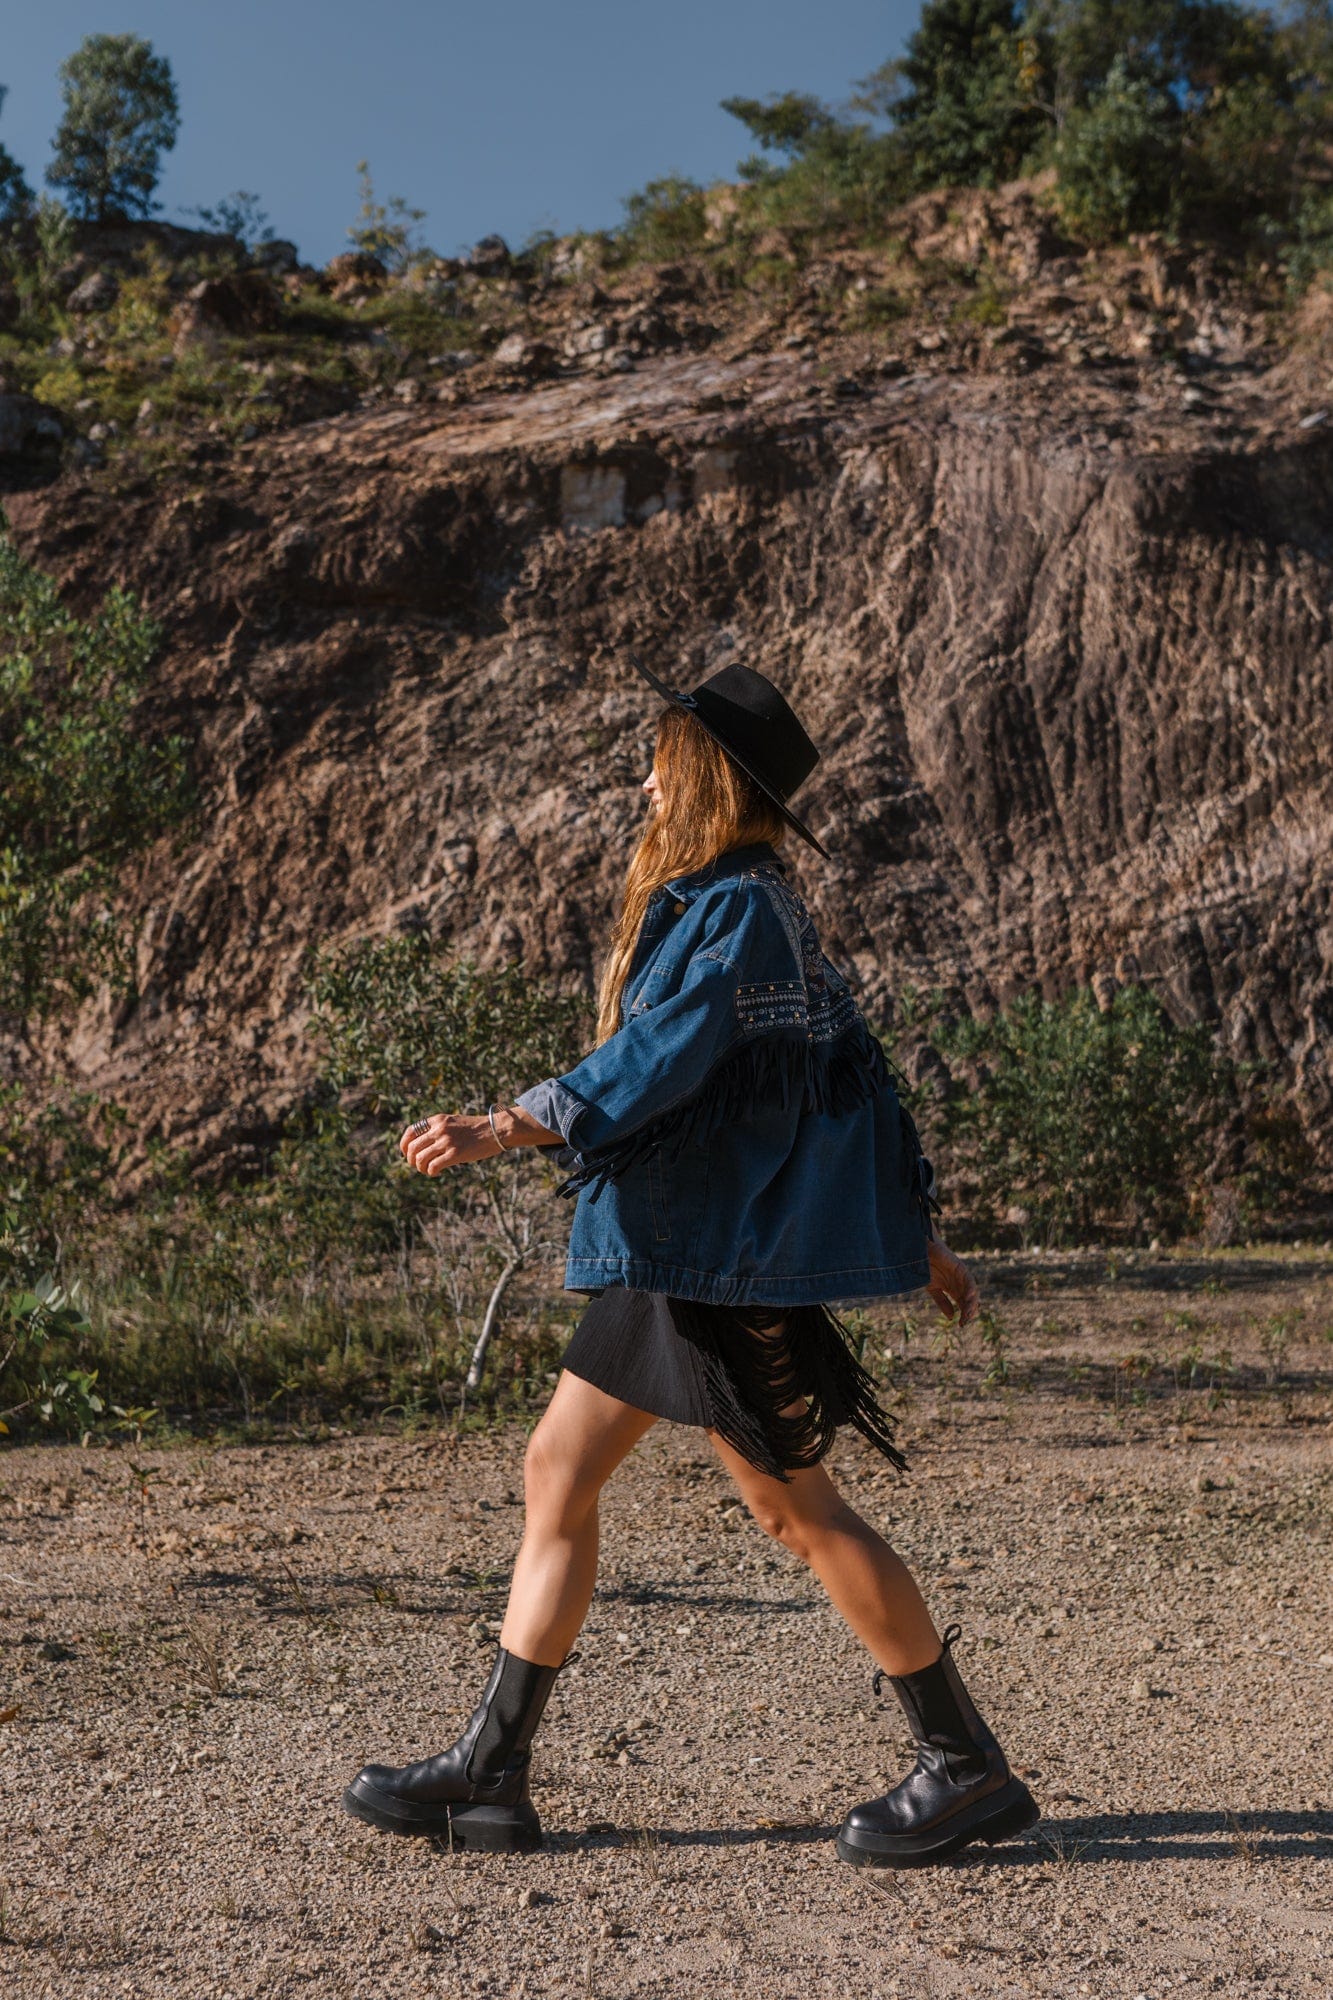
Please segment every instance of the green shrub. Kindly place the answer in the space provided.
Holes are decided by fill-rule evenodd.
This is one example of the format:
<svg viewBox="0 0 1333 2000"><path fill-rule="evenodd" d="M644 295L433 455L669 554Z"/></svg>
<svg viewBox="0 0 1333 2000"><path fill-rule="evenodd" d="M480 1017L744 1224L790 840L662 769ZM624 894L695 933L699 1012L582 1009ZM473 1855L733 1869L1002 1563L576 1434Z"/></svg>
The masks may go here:
<svg viewBox="0 0 1333 2000"><path fill-rule="evenodd" d="M363 159L357 163L361 199L357 218L346 231L356 252L377 257L389 272L400 273L410 269L417 262L432 258L435 253L416 241L417 227L428 211L409 206L401 195L391 196L387 205L376 202L368 161Z"/></svg>
<svg viewBox="0 0 1333 2000"><path fill-rule="evenodd" d="M1104 241L1138 230L1167 226L1176 218L1182 160L1178 118L1167 94L1143 78L1132 75L1121 57L1114 59L1104 85L1086 106L1072 110L1055 145L1059 207L1067 224L1089 240Z"/></svg>
<svg viewBox="0 0 1333 2000"><path fill-rule="evenodd" d="M1023 1237L1053 1243L1085 1240L1099 1228L1128 1223L1137 1234L1178 1232L1189 1219L1194 1187L1237 1108L1235 1068L1204 1025L1176 1025L1156 997L1141 986L1124 986L1103 1011L1086 988L1056 1002L1025 995L987 1019L965 1018L932 1036L946 1060L966 1070L967 1084L949 1110L948 1135L949 1168L969 1181L978 1218L1003 1222L1013 1208L1024 1214Z"/></svg>
<svg viewBox="0 0 1333 2000"><path fill-rule="evenodd" d="M409 1171L397 1150L403 1124L426 1109L476 1110L576 1061L593 1033L589 999L555 993L514 963L483 970L418 933L315 950L307 963L311 1034L321 1054L316 1084L291 1114L272 1157L252 1181L215 1188L192 1184L186 1161L157 1148L157 1180L125 1208L111 1193L124 1141L124 1116L86 1093L60 1093L36 1116L18 1086L0 1092L0 1408L21 1423L92 1429L128 1425L143 1406L205 1417L236 1411L251 1425L283 1413L449 1404L451 1388L480 1377L479 1331L495 1332L500 1299L517 1274L551 1250L550 1164L531 1150L434 1179ZM519 1407L527 1376L551 1366L558 1335L544 1323L492 1371L491 1397ZM22 1337L4 1337L5 1312L25 1317Z"/></svg>
<svg viewBox="0 0 1333 2000"><path fill-rule="evenodd" d="M1297 211L1289 239L1279 253L1288 289L1295 297L1304 293L1317 278L1333 272L1333 190L1322 189L1306 193Z"/></svg>
<svg viewBox="0 0 1333 2000"><path fill-rule="evenodd" d="M697 182L675 173L650 181L644 188L624 198L625 218L618 235L622 246L631 256L651 260L668 260L697 251L706 239L705 192Z"/></svg>
<svg viewBox="0 0 1333 2000"><path fill-rule="evenodd" d="M0 737L8 746L0 770L0 1012L24 1018L90 995L104 979L121 992L132 986L126 939L108 904L123 859L184 814L190 795L183 736L149 736L135 726L137 706L160 641L161 627L140 611L132 594L114 585L88 620L65 609L53 581L23 560L6 530L0 532Z"/></svg>

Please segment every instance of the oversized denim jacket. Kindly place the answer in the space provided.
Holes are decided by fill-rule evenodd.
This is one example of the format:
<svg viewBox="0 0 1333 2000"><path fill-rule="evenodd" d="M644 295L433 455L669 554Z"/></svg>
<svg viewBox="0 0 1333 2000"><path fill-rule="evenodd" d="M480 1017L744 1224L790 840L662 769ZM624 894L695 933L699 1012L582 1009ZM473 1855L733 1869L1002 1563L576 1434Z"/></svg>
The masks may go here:
<svg viewBox="0 0 1333 2000"><path fill-rule="evenodd" d="M622 994L620 1029L570 1071L526 1089L515 1103L563 1138L554 1158L570 1172L557 1193L577 1196L565 1273L566 1290L595 1292L617 1284L720 1304L847 1302L906 1292L926 1283L935 1179L881 1044L871 1033L845 979L822 952L812 920L770 842L729 849L706 867L675 879L650 898Z"/></svg>

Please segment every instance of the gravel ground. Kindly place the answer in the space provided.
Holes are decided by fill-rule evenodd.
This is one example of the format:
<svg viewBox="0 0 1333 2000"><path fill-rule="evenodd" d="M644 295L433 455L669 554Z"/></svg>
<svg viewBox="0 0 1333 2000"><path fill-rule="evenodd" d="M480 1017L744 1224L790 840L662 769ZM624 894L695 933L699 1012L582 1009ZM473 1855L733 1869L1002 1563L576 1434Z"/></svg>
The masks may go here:
<svg viewBox="0 0 1333 2000"><path fill-rule="evenodd" d="M535 1856L458 1855L375 1832L340 1811L341 1788L363 1760L405 1761L453 1740L485 1683L521 1524L523 1427L244 1446L12 1447L0 1462L0 1987L11 1996L541 1995L1006 1995L1325 1994L1333 1977L1333 1629L1328 1558L1333 1257L1131 1261L1111 1283L1100 1260L977 1260L1009 1338L1010 1384L981 1393L982 1350L934 1345L925 1308L901 1383L905 1480L844 1429L829 1460L837 1483L915 1568L938 1622L960 1621L959 1669L1045 1814L1030 1836L912 1874L848 1868L832 1847L840 1817L910 1767L907 1733L890 1690L871 1695L872 1663L802 1565L748 1519L702 1433L659 1423L604 1493L599 1586L572 1665L559 1678L536 1742L532 1785L549 1844ZM1098 1370L1130 1351L1174 1352L1202 1344L1196 1388L1115 1404ZM1299 1314L1270 1384L1257 1343L1276 1315ZM1207 1393L1209 1351L1231 1354L1222 1395Z"/></svg>

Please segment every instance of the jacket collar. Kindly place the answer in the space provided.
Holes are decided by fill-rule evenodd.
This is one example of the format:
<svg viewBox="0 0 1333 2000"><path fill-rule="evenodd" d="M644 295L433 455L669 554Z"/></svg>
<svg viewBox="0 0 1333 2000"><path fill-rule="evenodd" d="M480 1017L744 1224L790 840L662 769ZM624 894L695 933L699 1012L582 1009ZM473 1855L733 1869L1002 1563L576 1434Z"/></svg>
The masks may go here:
<svg viewBox="0 0 1333 2000"><path fill-rule="evenodd" d="M758 841L731 848L720 853L706 866L669 880L664 886L677 894L699 889L725 879L747 868L761 864L775 868L785 875L788 867L770 841Z"/></svg>

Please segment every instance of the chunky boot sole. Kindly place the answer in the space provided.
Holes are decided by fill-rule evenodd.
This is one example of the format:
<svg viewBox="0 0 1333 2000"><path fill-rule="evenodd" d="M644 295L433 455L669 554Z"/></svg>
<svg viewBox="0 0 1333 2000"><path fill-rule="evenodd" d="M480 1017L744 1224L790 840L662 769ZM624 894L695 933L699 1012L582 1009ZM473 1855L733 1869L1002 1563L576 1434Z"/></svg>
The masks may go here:
<svg viewBox="0 0 1333 2000"><path fill-rule="evenodd" d="M1040 1817L1040 1810L1026 1786L1014 1778L965 1817L964 1821L920 1836L883 1834L857 1829L837 1835L836 1848L839 1857L855 1866L908 1867L932 1866L974 1841L992 1844L1030 1828Z"/></svg>
<svg viewBox="0 0 1333 2000"><path fill-rule="evenodd" d="M381 1829L403 1834L434 1836L458 1850L490 1852L532 1851L543 1847L544 1839L536 1808L529 1802L511 1805L459 1802L430 1804L407 1801L354 1784L345 1789L342 1802L347 1813Z"/></svg>

